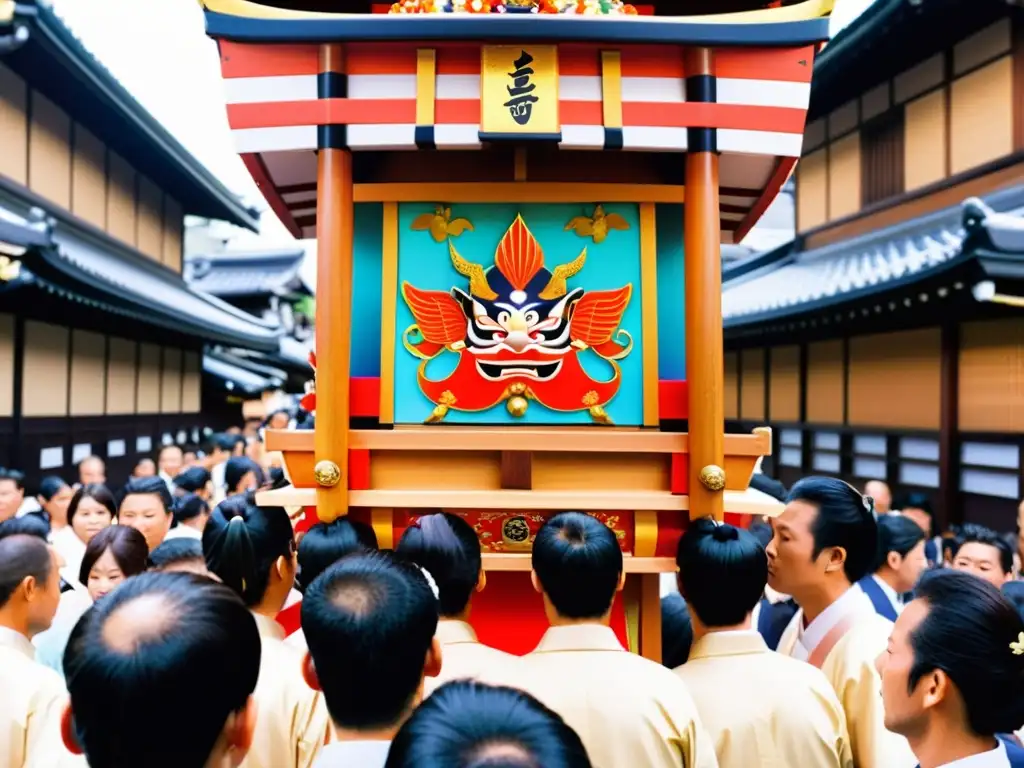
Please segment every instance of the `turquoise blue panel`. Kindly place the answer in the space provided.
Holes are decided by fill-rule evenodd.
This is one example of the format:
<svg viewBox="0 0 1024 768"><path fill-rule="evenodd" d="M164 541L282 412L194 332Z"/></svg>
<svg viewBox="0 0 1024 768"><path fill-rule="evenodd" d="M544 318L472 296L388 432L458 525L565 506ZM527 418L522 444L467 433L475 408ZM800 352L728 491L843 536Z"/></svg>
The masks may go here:
<svg viewBox="0 0 1024 768"><path fill-rule="evenodd" d="M375 378L380 376L382 256L383 216L383 206L380 202L355 205L354 255L353 274L351 353L351 376Z"/></svg>
<svg viewBox="0 0 1024 768"><path fill-rule="evenodd" d="M683 223L683 209L682 205L660 204L656 206L657 238L658 344L659 380L685 380L686 376Z"/></svg>
<svg viewBox="0 0 1024 768"><path fill-rule="evenodd" d="M606 213L619 213L629 224L629 229L613 231L600 245L565 228L572 217L593 215L594 204L466 204L453 206L453 218L468 218L474 227L452 240L463 258L491 268L497 245L519 212L542 248L547 269L574 260L585 246L588 260L580 273L567 281L569 289L612 290L631 283L634 291L620 325L632 335L635 345L628 356L619 362L623 373L620 389L605 409L616 425L641 425L643 420L642 337L639 212L637 204L604 205ZM410 229L415 217L434 211L432 204L404 204L399 206L399 288L405 280L419 289L448 291L452 286L468 290L468 279L455 271L450 260L447 242L436 243L427 232ZM422 423L434 407L417 385L417 369L421 361L403 348L401 333L416 321L399 292L396 304L395 423ZM449 411L444 423L493 424L587 424L593 422L586 410L567 413L554 411L532 401L524 418L513 418L502 403L484 412ZM584 370L597 381L608 381L613 375L611 365L589 349L579 353ZM455 369L460 355L445 350L427 365L427 377L434 380L443 379Z"/></svg>

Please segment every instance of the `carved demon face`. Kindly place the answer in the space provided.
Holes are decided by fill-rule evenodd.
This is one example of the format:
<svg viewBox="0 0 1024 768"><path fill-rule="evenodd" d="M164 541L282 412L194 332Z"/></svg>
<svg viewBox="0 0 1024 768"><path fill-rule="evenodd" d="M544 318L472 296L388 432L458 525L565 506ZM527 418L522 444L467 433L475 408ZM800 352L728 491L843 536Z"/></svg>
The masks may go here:
<svg viewBox="0 0 1024 768"><path fill-rule="evenodd" d="M454 287L450 293L458 302L466 318L465 347L475 357L477 370L487 380L521 378L542 381L557 377L562 365L562 357L571 351L570 325L576 302L583 296L583 289L566 290L565 279L582 269L586 256L585 249L575 261L549 271L544 265L542 250L522 219L518 217L497 248L494 266L486 270L462 258L451 244L450 251L453 263L460 273L470 278L469 293Z"/></svg>

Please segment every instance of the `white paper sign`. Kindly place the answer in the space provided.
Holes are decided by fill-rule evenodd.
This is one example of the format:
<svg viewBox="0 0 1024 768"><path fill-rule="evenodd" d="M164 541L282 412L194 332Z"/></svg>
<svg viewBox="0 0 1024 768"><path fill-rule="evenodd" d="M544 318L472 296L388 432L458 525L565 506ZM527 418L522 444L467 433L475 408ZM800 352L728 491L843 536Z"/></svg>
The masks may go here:
<svg viewBox="0 0 1024 768"><path fill-rule="evenodd" d="M63 467L64 463L64 451L62 446L43 448L40 453L40 469L45 470Z"/></svg>
<svg viewBox="0 0 1024 768"><path fill-rule="evenodd" d="M148 436L144 436L142 437L137 437L136 442L136 453L145 453L152 450L152 438Z"/></svg>
<svg viewBox="0 0 1024 768"><path fill-rule="evenodd" d="M92 455L92 448L91 444L77 444L73 446L72 453L72 458L71 460L72 464L77 464Z"/></svg>
<svg viewBox="0 0 1024 768"><path fill-rule="evenodd" d="M124 440L109 440L107 446L107 456L110 458L114 458L124 456L126 452L126 444Z"/></svg>

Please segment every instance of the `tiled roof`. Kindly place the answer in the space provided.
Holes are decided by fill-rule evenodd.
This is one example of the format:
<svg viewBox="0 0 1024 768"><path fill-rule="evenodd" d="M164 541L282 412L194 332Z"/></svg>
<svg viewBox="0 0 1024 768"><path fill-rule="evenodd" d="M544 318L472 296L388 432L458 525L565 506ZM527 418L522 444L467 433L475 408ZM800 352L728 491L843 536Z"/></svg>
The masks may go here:
<svg viewBox="0 0 1024 768"><path fill-rule="evenodd" d="M88 236L51 218L39 209L32 209L26 217L0 204L0 240L10 237L22 252L17 254L22 263L21 282L35 284L50 292L146 323L211 341L274 352L278 351L280 331L214 297L192 290L179 275L118 243Z"/></svg>
<svg viewBox="0 0 1024 768"><path fill-rule="evenodd" d="M245 253L187 257L184 270L185 279L194 289L220 297L267 294L274 295L305 290L299 273L306 251L300 248L266 253Z"/></svg>
<svg viewBox="0 0 1024 768"><path fill-rule="evenodd" d="M229 362L212 353L204 355L203 362L203 369L204 373L222 382L226 390L251 395L255 395L277 386L278 382Z"/></svg>
<svg viewBox="0 0 1024 768"><path fill-rule="evenodd" d="M964 255L965 221L975 215L977 227L984 229L989 245L1002 252L1024 252L1024 235L1017 235L1024 225L1024 186L991 195L987 204L976 200L866 235L808 251L799 251L795 241L769 254L760 255L725 270L722 303L725 326L735 326L800 313L814 306L837 304L916 280Z"/></svg>

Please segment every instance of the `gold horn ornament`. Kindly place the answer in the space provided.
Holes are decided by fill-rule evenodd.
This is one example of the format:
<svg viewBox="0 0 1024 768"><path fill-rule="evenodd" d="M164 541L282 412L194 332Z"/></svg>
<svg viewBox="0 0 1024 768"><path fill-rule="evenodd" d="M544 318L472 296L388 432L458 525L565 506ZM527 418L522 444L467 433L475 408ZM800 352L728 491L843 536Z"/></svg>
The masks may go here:
<svg viewBox="0 0 1024 768"><path fill-rule="evenodd" d="M702 468L699 474L699 479L702 485L708 490L714 492L722 491L725 487L726 481L725 473L723 469L717 465L711 464Z"/></svg>
<svg viewBox="0 0 1024 768"><path fill-rule="evenodd" d="M585 264L587 252L585 247L576 259L566 264L557 265L552 272L552 276L547 284L538 295L542 300L550 300L559 298L568 292L566 281L580 272Z"/></svg>
<svg viewBox="0 0 1024 768"><path fill-rule="evenodd" d="M317 462L314 468L314 476L318 484L322 487L329 488L338 485L341 479L341 470L335 462L328 460L322 460Z"/></svg>
<svg viewBox="0 0 1024 768"><path fill-rule="evenodd" d="M489 285L485 271L483 266L464 259L457 251L453 243L449 239L449 250L452 263L457 272L470 279L469 286L471 295L490 301L495 300L498 296Z"/></svg>

